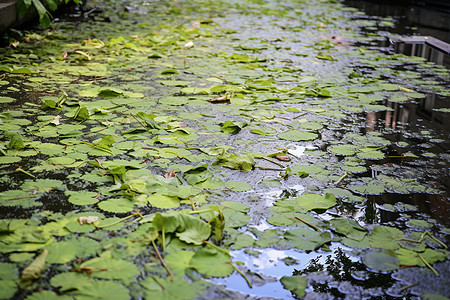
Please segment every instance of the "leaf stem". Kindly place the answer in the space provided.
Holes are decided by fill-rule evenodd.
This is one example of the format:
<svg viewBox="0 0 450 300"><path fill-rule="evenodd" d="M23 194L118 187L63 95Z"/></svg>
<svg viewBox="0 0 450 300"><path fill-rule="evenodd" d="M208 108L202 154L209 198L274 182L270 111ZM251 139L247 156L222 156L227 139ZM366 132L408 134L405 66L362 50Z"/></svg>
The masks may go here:
<svg viewBox="0 0 450 300"><path fill-rule="evenodd" d="M407 289L418 285L418 283L413 283L415 284L408 285L403 287L399 289L399 292L401 292Z"/></svg>
<svg viewBox="0 0 450 300"><path fill-rule="evenodd" d="M442 246L446 249L448 248L444 243L433 236L429 231L425 231L422 235L420 239L418 240L414 240L406 238L402 238L401 240L417 243L421 243L425 238L427 235L433 240Z"/></svg>
<svg viewBox="0 0 450 300"><path fill-rule="evenodd" d="M100 228L98 229L109 227L117 224L131 218L135 216L139 216L139 220L143 219L143 217L141 213L139 212L137 212L128 216L118 220L110 224L103 225L103 226L93 224L97 227L95 228Z"/></svg>
<svg viewBox="0 0 450 300"><path fill-rule="evenodd" d="M300 221L309 226L317 231L321 233L323 233L323 231L316 226L312 224L297 217L293 217L297 220Z"/></svg>
<svg viewBox="0 0 450 300"><path fill-rule="evenodd" d="M419 253L417 253L419 258L420 258L425 265L437 276L439 276L439 275L435 269L422 257Z"/></svg>
<svg viewBox="0 0 450 300"><path fill-rule="evenodd" d="M112 151L108 150L110 149L103 148L88 142L81 141L80 143L86 144L92 146L92 147L102 151L104 151L112 155L113 155Z"/></svg>
<svg viewBox="0 0 450 300"><path fill-rule="evenodd" d="M211 212L215 210L211 208L210 209L198 210L194 210L187 213L189 214L196 214L200 213Z"/></svg>
<svg viewBox="0 0 450 300"><path fill-rule="evenodd" d="M36 177L32 174L24 170L20 167L19 166L16 170L16 171L21 172L31 177L35 178Z"/></svg>
<svg viewBox="0 0 450 300"><path fill-rule="evenodd" d="M243 272L235 266L232 262L228 262L228 264L232 266L246 281L249 287L252 288L252 284L251 282Z"/></svg>
<svg viewBox="0 0 450 300"><path fill-rule="evenodd" d="M433 236L429 231L425 231L423 235L423 238L425 238L425 235L429 235L428 236L439 244L443 246L446 250L448 248L444 243Z"/></svg>
<svg viewBox="0 0 450 300"><path fill-rule="evenodd" d="M172 282L174 278L173 274L169 268L166 264L161 255L153 239L152 241L151 241L154 248L160 261L163 266L167 271L170 277L170 279Z"/></svg>
<svg viewBox="0 0 450 300"><path fill-rule="evenodd" d="M347 172L342 176L341 176L337 182L334 184L338 185L343 179L349 175L349 173Z"/></svg>
<svg viewBox="0 0 450 300"><path fill-rule="evenodd" d="M285 171L285 169L269 168L268 167L256 166L256 168L258 168L262 170L266 170L277 171L281 171L279 172Z"/></svg>
<svg viewBox="0 0 450 300"><path fill-rule="evenodd" d="M260 157L263 159L267 161L277 165L283 168L284 168L284 164L283 166L282 164L272 160L266 157Z"/></svg>
<svg viewBox="0 0 450 300"><path fill-rule="evenodd" d="M192 207L192 211L195 211L196 209L195 204L190 196L188 199L190 202Z"/></svg>
<svg viewBox="0 0 450 300"><path fill-rule="evenodd" d="M162 232L162 247L164 252L165 252L165 248L166 244L165 239L165 232L164 227L163 225Z"/></svg>
<svg viewBox="0 0 450 300"><path fill-rule="evenodd" d="M147 127L145 123L143 123L138 119L137 118L137 117L130 113L130 114L140 125L146 129L147 129Z"/></svg>
<svg viewBox="0 0 450 300"><path fill-rule="evenodd" d="M222 252L229 255L229 252L227 250L223 249L212 243L206 240L203 240L203 242Z"/></svg>
<svg viewBox="0 0 450 300"><path fill-rule="evenodd" d="M294 117L293 120L294 120L298 118L307 114L307 112L302 112L304 113L301 113Z"/></svg>

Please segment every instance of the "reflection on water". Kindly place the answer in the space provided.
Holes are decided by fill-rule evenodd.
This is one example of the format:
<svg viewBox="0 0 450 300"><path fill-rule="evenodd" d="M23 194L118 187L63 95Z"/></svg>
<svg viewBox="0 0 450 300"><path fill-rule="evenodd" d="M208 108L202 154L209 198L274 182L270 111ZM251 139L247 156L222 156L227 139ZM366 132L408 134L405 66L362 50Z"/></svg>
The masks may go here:
<svg viewBox="0 0 450 300"><path fill-rule="evenodd" d="M370 1L348 0L344 2L346 5L356 7L362 10L367 14L371 16L392 17L397 18L398 26L395 28L390 28L389 31L402 34L414 35L431 36L450 43L450 31L449 12L441 8L428 5L426 6L410 5L403 3L398 3L398 1Z"/></svg>
<svg viewBox="0 0 450 300"><path fill-rule="evenodd" d="M291 276L298 270L303 270L313 259L319 263L325 264L330 257L334 259L338 249L350 250L350 249L335 242L329 247L331 252L326 252L319 250L307 253L294 250L282 250L270 248L262 249L256 249L261 253L257 256L247 254L244 250L238 250L231 252L234 261L239 261L243 262L246 269L248 269L247 275L252 274L259 274L250 277L254 287L249 288L243 277L236 273L226 278L215 278L210 280L216 283L224 284L228 289L238 291L246 295L252 295L258 297L272 297L276 299L294 299L290 291L284 289L279 279L284 276ZM352 257L348 259L355 263L358 260Z"/></svg>

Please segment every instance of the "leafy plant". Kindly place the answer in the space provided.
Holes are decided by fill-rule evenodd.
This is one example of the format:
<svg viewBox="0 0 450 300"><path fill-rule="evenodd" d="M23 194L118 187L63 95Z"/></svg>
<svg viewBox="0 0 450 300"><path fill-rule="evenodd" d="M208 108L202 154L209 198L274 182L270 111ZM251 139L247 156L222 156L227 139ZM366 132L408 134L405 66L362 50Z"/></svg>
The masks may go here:
<svg viewBox="0 0 450 300"><path fill-rule="evenodd" d="M24 14L28 12L31 6L35 8L39 16L39 22L43 28L48 28L50 25L52 17L49 11L55 11L61 3L61 0L41 0L25 0L18 0L16 3L17 10L19 14ZM67 4L71 1L78 5L82 4L82 0L64 0L65 4Z"/></svg>

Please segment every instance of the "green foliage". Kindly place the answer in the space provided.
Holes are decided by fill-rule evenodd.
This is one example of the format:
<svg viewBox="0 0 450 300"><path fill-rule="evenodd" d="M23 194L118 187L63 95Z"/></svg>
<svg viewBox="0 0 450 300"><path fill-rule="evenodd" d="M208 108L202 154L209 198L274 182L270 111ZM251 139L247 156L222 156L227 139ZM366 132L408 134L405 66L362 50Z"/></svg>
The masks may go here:
<svg viewBox="0 0 450 300"><path fill-rule="evenodd" d="M23 14L27 13L30 7L34 7L39 15L39 22L43 28L48 28L50 25L52 17L50 13L47 8L51 11L55 11L57 9L60 2L59 0L42 0L44 1L36 0L18 0L16 4L17 10L19 14ZM83 2L80 0L72 0L75 4L79 5ZM70 0L65 0L66 5Z"/></svg>

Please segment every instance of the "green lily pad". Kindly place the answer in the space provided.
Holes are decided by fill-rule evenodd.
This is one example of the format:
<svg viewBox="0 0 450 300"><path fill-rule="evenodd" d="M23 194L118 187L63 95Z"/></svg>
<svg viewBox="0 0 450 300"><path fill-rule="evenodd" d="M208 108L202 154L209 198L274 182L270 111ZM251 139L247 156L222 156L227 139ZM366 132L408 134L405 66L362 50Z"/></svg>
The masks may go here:
<svg viewBox="0 0 450 300"><path fill-rule="evenodd" d="M185 275L185 271L190 267L189 263L195 252L191 251L180 250L169 254L164 257L165 262L166 262L170 269L176 276L181 277Z"/></svg>
<svg viewBox="0 0 450 300"><path fill-rule="evenodd" d="M184 214L180 215L182 221L184 224L184 230L181 232L177 232L176 235L179 239L185 242L197 245L202 245L203 241L208 239L211 234L211 226L207 223L197 217L192 216Z"/></svg>
<svg viewBox="0 0 450 300"><path fill-rule="evenodd" d="M16 101L16 99L11 97L4 96L0 96L0 103L10 103Z"/></svg>
<svg viewBox="0 0 450 300"><path fill-rule="evenodd" d="M307 141L316 139L319 136L315 133L314 133L306 131L293 130L289 130L282 133L278 134L278 137L281 139L291 141L297 141L295 142L302 141Z"/></svg>
<svg viewBox="0 0 450 300"><path fill-rule="evenodd" d="M14 156L0 156L0 164L10 164L20 162L22 158L17 156L13 157Z"/></svg>
<svg viewBox="0 0 450 300"><path fill-rule="evenodd" d="M225 186L229 189L233 191L240 192L242 192L250 190L253 188L252 185L242 181L227 181L226 183L225 181Z"/></svg>
<svg viewBox="0 0 450 300"><path fill-rule="evenodd" d="M0 262L0 280L14 280L18 279L18 271L17 267L13 264L10 263Z"/></svg>
<svg viewBox="0 0 450 300"><path fill-rule="evenodd" d="M285 231L284 238L288 239L293 247L306 251L311 251L316 249L322 245L331 241L331 236L329 232L320 232L307 228L296 228Z"/></svg>
<svg viewBox="0 0 450 300"><path fill-rule="evenodd" d="M60 273L54 276L50 280L50 282L53 287L58 288L62 291L67 291L75 289L82 289L86 286L91 285L93 281L92 278L83 273L73 272L66 272L64 273Z"/></svg>
<svg viewBox="0 0 450 300"><path fill-rule="evenodd" d="M69 196L68 201L73 204L78 205L89 205L97 203L99 201L98 198L94 198L96 197L98 193L94 192L80 191L66 191L65 194Z"/></svg>
<svg viewBox="0 0 450 300"><path fill-rule="evenodd" d="M404 237L404 233L400 230L392 227L384 226L376 226L370 234L369 239L371 247L387 249L391 249L393 250L397 249L401 246L397 241Z"/></svg>
<svg viewBox="0 0 450 300"><path fill-rule="evenodd" d="M369 152L365 152L357 153L357 157L363 159L376 160L380 160L384 158L385 156L385 154L383 152L379 151L367 151Z"/></svg>
<svg viewBox="0 0 450 300"><path fill-rule="evenodd" d="M323 196L316 194L307 194L299 196L295 198L295 202L303 209L307 211L317 209L327 209L332 207L336 205L337 203L335 196L332 194L328 193L324 196Z"/></svg>
<svg viewBox="0 0 450 300"><path fill-rule="evenodd" d="M25 298L27 300L70 300L74 298L68 295L59 295L56 293L55 292L46 290L41 290L43 291L35 292Z"/></svg>
<svg viewBox="0 0 450 300"><path fill-rule="evenodd" d="M427 263L431 265L439 261L443 261L447 259L446 253L432 249L427 248L422 252L418 252L403 248L395 250L400 265L411 266L417 266L426 267L425 263L419 258L419 253Z"/></svg>
<svg viewBox="0 0 450 300"><path fill-rule="evenodd" d="M359 147L352 145L336 145L328 147L328 151L329 151L335 154L345 156L350 156L356 154L358 151Z"/></svg>
<svg viewBox="0 0 450 300"><path fill-rule="evenodd" d="M348 238L360 241L364 238L367 233L367 230L363 228L356 222L352 220L345 218L336 218L329 221L335 231L347 237Z"/></svg>
<svg viewBox="0 0 450 300"><path fill-rule="evenodd" d="M18 289L18 287L15 281L11 280L0 280L0 299L12 299L12 298L17 291Z"/></svg>
<svg viewBox="0 0 450 300"><path fill-rule="evenodd" d="M151 195L146 198L150 205L151 205L158 208L174 208L180 206L180 201L178 197L174 196L170 196L158 194L154 194L156 195Z"/></svg>
<svg viewBox="0 0 450 300"><path fill-rule="evenodd" d="M52 244L47 247L47 249L49 252L47 259L48 264L49 263L57 263L62 264L70 262L70 261L76 257L77 253L77 243L73 243L72 241L61 241Z"/></svg>
<svg viewBox="0 0 450 300"><path fill-rule="evenodd" d="M115 282L107 281L92 280L92 285L86 286L82 289L73 292L74 295L77 295L77 299L103 299L105 300L110 299L125 300L130 298L129 292L127 288L120 284Z"/></svg>
<svg viewBox="0 0 450 300"><path fill-rule="evenodd" d="M383 186L375 184L368 184L364 185L349 185L348 188L354 192L366 195L378 195L384 193L385 190Z"/></svg>
<svg viewBox="0 0 450 300"><path fill-rule="evenodd" d="M168 278L162 278L155 276L147 277L147 278L140 282L141 286L144 288L144 292L147 299L175 300L187 300L194 299L198 297L202 289L200 282L189 282L185 280L178 278L171 280Z"/></svg>
<svg viewBox="0 0 450 300"><path fill-rule="evenodd" d="M363 259L364 264L370 269L380 272L386 272L395 270L399 268L399 263L396 255L394 251L390 250L384 251L372 251L366 254Z"/></svg>
<svg viewBox="0 0 450 300"><path fill-rule="evenodd" d="M230 265L231 261L230 255L221 251L210 246L206 246L197 251L194 255L190 261L190 266L199 272L199 273L214 277L226 277L230 275L234 272L234 268Z"/></svg>
<svg viewBox="0 0 450 300"><path fill-rule="evenodd" d="M98 207L104 211L119 213L123 213L132 211L134 208L134 203L131 201L125 198L112 198L105 201L102 201L98 203Z"/></svg>
<svg viewBox="0 0 450 300"><path fill-rule="evenodd" d="M93 267L91 275L93 277L101 278L106 279L113 279L121 281L126 284L134 281L136 276L140 274L139 268L134 264L124 260L116 260L116 259L97 257L84 262L79 267Z"/></svg>
<svg viewBox="0 0 450 300"><path fill-rule="evenodd" d="M289 290L293 293L298 297L300 298L304 297L306 293L305 291L308 281L307 277L296 275L298 276L285 276L280 279L281 283L283 284L284 288Z"/></svg>

